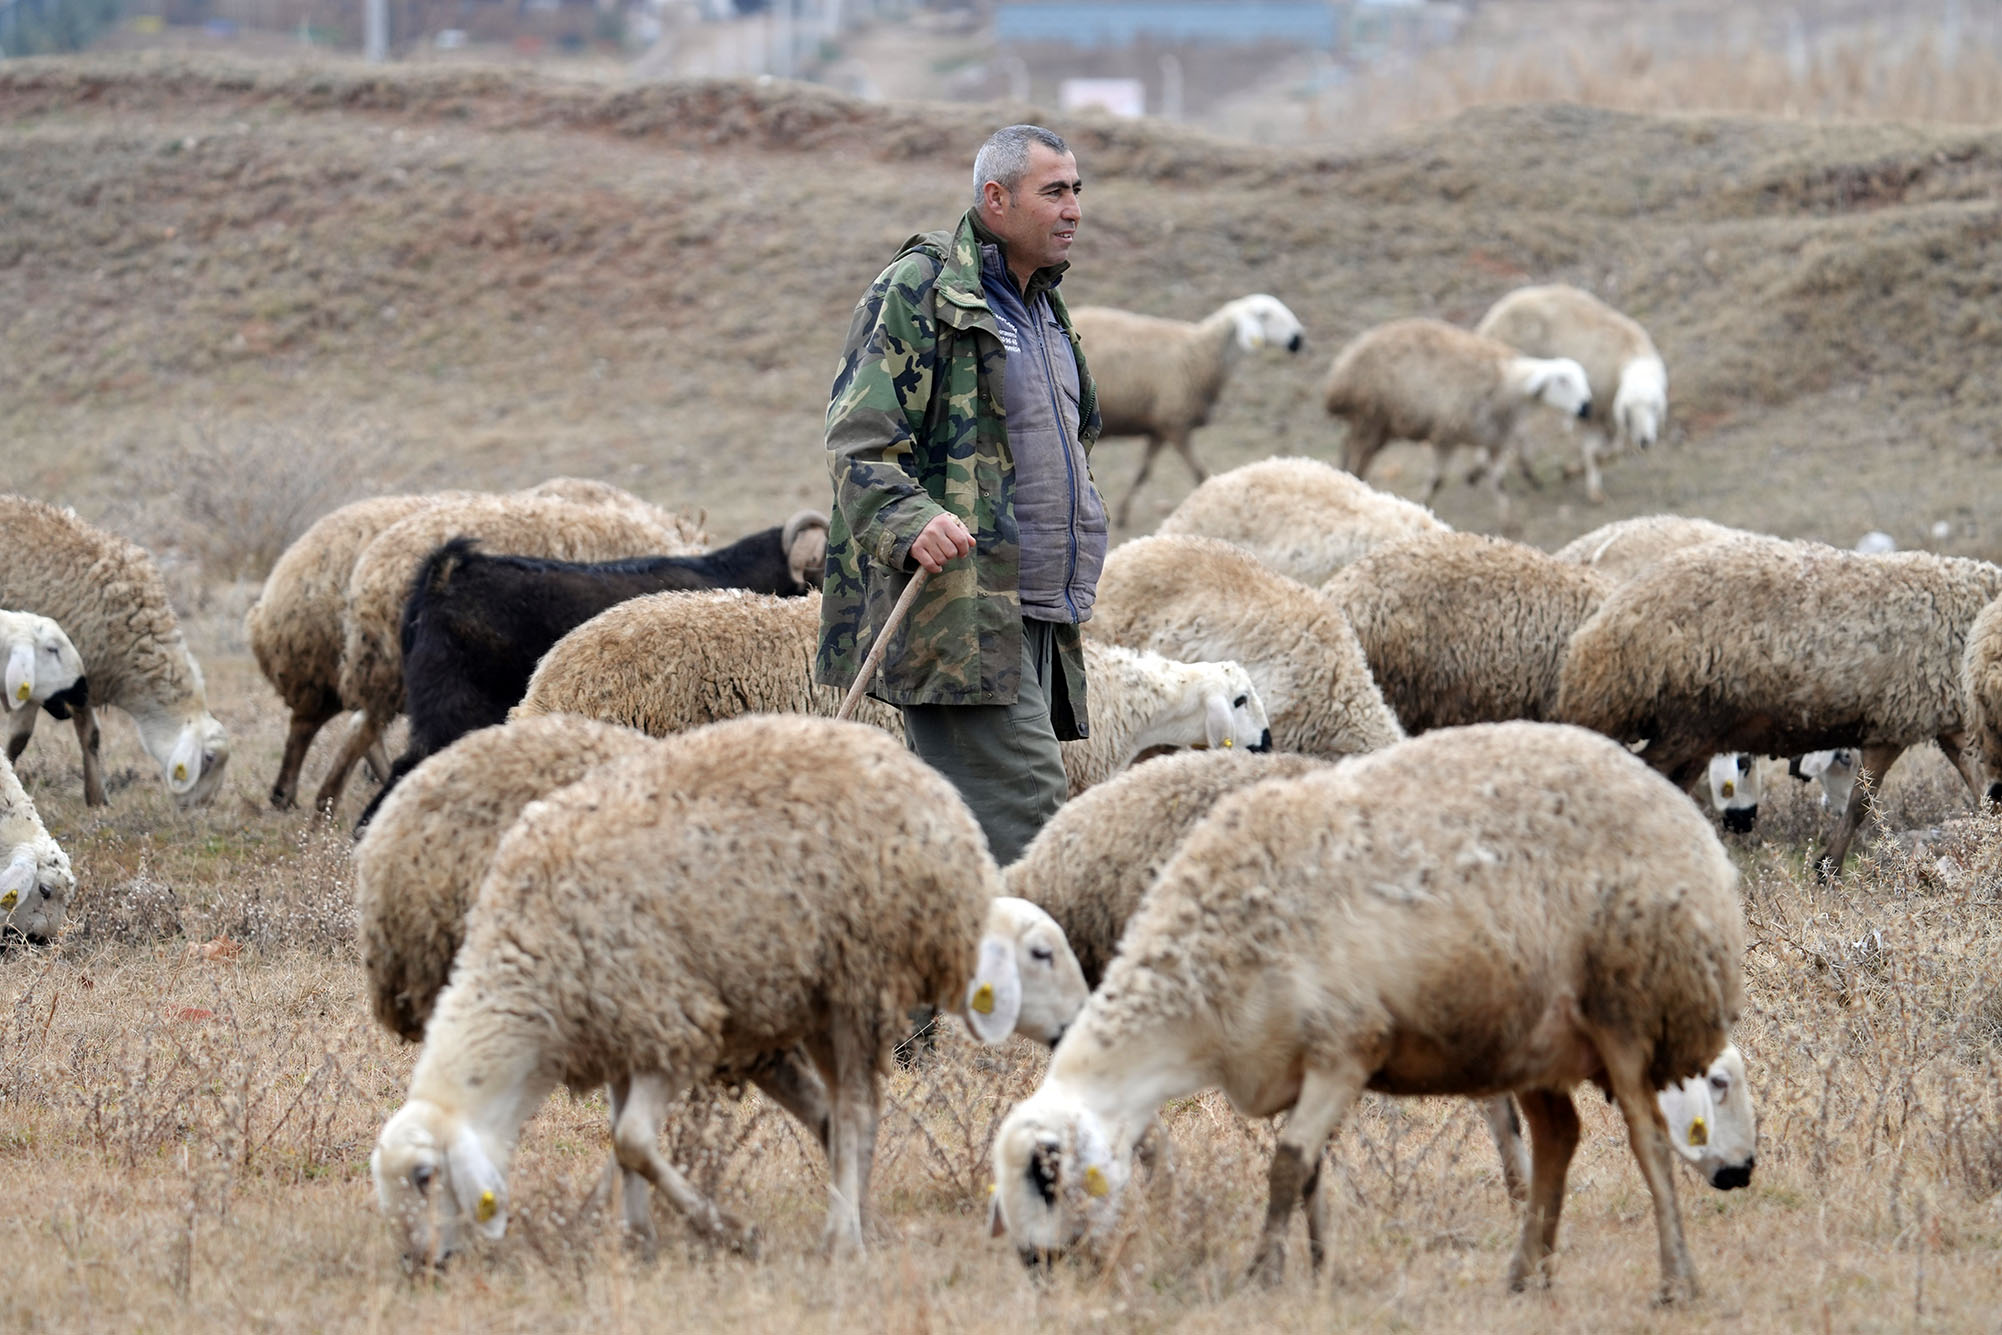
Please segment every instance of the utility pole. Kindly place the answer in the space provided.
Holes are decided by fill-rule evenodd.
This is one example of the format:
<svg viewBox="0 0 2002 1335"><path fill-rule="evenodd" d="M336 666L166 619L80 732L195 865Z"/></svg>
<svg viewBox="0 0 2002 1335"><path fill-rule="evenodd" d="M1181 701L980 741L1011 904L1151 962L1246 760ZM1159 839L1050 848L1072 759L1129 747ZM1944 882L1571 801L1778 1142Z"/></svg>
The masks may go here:
<svg viewBox="0 0 2002 1335"><path fill-rule="evenodd" d="M387 57L387 0L365 0L365 60L369 63L383 63Z"/></svg>

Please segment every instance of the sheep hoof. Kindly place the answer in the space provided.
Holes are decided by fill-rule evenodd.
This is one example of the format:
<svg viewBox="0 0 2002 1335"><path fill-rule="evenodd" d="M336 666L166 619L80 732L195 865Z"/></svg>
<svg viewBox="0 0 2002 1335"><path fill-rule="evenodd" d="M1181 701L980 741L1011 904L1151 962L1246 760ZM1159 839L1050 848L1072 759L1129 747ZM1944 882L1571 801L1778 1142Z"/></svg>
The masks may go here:
<svg viewBox="0 0 2002 1335"><path fill-rule="evenodd" d="M1656 1294L1656 1305L1661 1306L1676 1306L1692 1302L1700 1295L1697 1286L1692 1278L1686 1276L1675 1279L1665 1279Z"/></svg>
<svg viewBox="0 0 2002 1335"><path fill-rule="evenodd" d="M1261 1248L1247 1275L1248 1282L1266 1289L1274 1288L1281 1284L1284 1278L1285 1260L1283 1244L1264 1244Z"/></svg>
<svg viewBox="0 0 2002 1335"><path fill-rule="evenodd" d="M291 810L295 805L295 801L290 795L279 789L273 789L270 794L270 802L273 809L281 811Z"/></svg>

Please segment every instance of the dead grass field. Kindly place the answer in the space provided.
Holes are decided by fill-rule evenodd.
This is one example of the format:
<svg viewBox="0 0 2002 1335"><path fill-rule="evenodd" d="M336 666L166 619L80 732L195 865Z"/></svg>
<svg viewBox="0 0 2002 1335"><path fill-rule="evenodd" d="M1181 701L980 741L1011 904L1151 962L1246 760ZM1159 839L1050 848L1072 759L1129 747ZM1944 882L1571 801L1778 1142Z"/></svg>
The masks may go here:
<svg viewBox="0 0 2002 1335"><path fill-rule="evenodd" d="M483 71L266 70L201 62L0 64L0 484L75 504L161 551L233 754L214 805L175 810L121 715L105 724L112 807L86 811L68 731L45 728L21 772L80 876L73 928L56 950L0 958L0 1233L11 1261L0 1321L10 1329L827 1329L1258 1329L1995 1331L2002 1250L2002 825L1966 821L1912 854L1886 835L1831 888L1803 874L1818 819L1806 789L1781 782L1741 858L1753 945L1741 1042L1753 1061L1764 1118L1754 1185L1729 1195L1677 1180L1705 1298L1683 1313L1655 1310L1652 1219L1615 1116L1589 1095L1553 1290L1511 1299L1501 1288L1514 1226L1477 1113L1459 1102L1367 1102L1340 1137L1334 1273L1314 1281L1299 1262L1277 1293L1243 1288L1271 1138L1208 1095L1169 1108L1179 1171L1134 1208L1105 1268L1067 1267L1038 1285L981 1228L984 1139L1042 1059L948 1040L936 1064L892 1082L866 1264L836 1271L816 1255L824 1189L816 1151L756 1100L700 1099L672 1129L677 1155L766 1231L767 1259L753 1266L667 1240L650 1264L578 1212L606 1156L602 1101L558 1095L528 1127L509 1238L427 1284L405 1280L370 1200L365 1156L406 1085L411 1055L372 1027L359 993L345 836L264 804L284 725L242 642L241 618L288 505L305 514L378 486L515 486L560 471L608 477L669 505L703 505L723 538L824 498L816 445L823 394L850 303L899 239L955 210L964 159L994 111L866 106L803 90L714 84L606 91ZM1530 539L1552 546L1610 517L1665 508L1846 543L1873 525L1916 545L1944 518L1949 550L2002 554L1986 488L1997 450L2002 131L1678 117L1547 107L1480 111L1354 152L1267 152L1147 126L1070 125L1092 184L1073 297L1192 317L1245 290L1274 290L1309 323L1310 362L1247 365L1198 447L1217 468L1276 451L1335 452L1313 383L1342 339L1381 318L1424 312L1466 320L1529 277L1590 282L1648 322L1669 359L1679 439L1610 468L1603 511L1554 474L1527 502ZM1890 831L1963 815L1950 770L1930 751L1894 771L1883 802ZM1141 511L1149 528L1186 487L1168 463ZM1138 453L1117 441L1099 455L1105 484L1121 486ZM1485 502L1449 489L1446 517L1485 528ZM321 741L301 786L316 786L332 745ZM189 954L222 936L240 953Z"/></svg>

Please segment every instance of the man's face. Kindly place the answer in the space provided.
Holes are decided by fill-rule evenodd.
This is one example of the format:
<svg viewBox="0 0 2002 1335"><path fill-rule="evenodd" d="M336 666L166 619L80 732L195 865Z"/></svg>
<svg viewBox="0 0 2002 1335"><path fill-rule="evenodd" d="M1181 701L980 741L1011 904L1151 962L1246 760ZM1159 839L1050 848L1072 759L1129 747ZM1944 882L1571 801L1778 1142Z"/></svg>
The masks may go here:
<svg viewBox="0 0 2002 1335"><path fill-rule="evenodd" d="M1010 268L1020 279L1041 268L1066 260L1081 216L1079 201L1080 179L1073 154L1060 154L1040 144L1031 144L1028 166L1012 195L992 181L985 186L984 221L1005 244Z"/></svg>

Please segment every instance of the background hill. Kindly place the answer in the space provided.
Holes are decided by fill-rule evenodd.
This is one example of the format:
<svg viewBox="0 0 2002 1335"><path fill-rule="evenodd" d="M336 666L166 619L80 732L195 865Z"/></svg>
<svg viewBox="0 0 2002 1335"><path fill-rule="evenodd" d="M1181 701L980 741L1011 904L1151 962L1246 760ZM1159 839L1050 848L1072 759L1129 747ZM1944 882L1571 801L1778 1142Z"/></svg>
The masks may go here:
<svg viewBox="0 0 2002 1335"><path fill-rule="evenodd" d="M259 67L174 59L6 63L0 73L0 414L8 424L8 483L103 515L159 486L159 461L222 455L238 490L513 484L558 471L607 476L662 502L705 506L723 537L826 500L817 436L828 382L852 302L906 234L956 217L972 148L990 125L1037 109L868 104L795 84L685 83L616 89L502 70ZM1981 498L1997 447L2002 132L1528 107L1478 109L1351 153L1250 147L1153 123L1066 120L1090 187L1067 296L1191 319L1248 290L1278 294L1308 325L1307 354L1247 363L1197 447L1215 469L1278 451L1337 457L1340 429L1322 413L1316 385L1340 344L1374 322L1416 313L1469 323L1514 284L1561 279L1592 288L1648 325L1670 365L1673 432L1663 447L1613 466L1603 509L1554 474L1572 448L1554 435L1541 453L1549 483L1528 499L1527 537L1548 546L1621 514L1671 510L1847 544L1869 527L1956 551L1998 550ZM1136 509L1136 528L1150 528L1188 485L1168 462ZM1492 527L1486 498L1455 482L1439 508L1456 525ZM1102 486L1123 488L1138 446L1115 440L1096 459ZM1406 490L1423 480L1424 456L1391 453L1373 479Z"/></svg>

